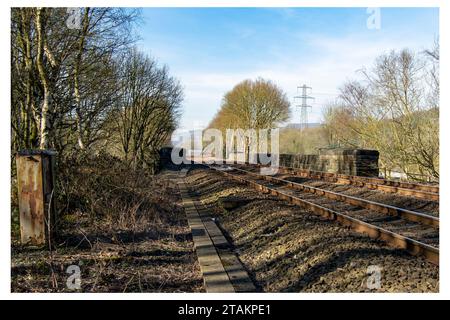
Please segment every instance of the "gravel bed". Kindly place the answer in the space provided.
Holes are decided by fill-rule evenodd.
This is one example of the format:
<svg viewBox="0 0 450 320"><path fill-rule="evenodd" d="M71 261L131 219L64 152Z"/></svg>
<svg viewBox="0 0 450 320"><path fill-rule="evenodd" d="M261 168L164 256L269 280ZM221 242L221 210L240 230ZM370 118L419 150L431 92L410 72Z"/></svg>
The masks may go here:
<svg viewBox="0 0 450 320"><path fill-rule="evenodd" d="M275 197L261 194L244 185L226 178L220 173L205 169L197 169L190 172L187 179L188 183L199 192L203 202L209 208L228 237L259 290L266 292L439 292L439 268L420 257L415 257L402 250L391 248L383 243L354 232L333 222L325 220L298 207L279 200ZM231 210L221 208L219 198L228 196L241 197L252 200L248 203ZM378 270L380 277L379 287L377 281Z"/></svg>
<svg viewBox="0 0 450 320"><path fill-rule="evenodd" d="M435 216L439 216L439 202L404 196L397 194L384 192L376 190L372 190L365 187L360 187L349 185L331 183L322 181L290 176L280 176L280 178L304 184L310 186L327 190L376 202L390 205Z"/></svg>

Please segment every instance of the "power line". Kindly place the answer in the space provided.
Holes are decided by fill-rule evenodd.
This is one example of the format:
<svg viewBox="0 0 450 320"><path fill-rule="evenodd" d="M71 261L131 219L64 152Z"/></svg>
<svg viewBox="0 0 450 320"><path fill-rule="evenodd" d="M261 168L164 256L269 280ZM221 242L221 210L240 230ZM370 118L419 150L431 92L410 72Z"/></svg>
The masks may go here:
<svg viewBox="0 0 450 320"><path fill-rule="evenodd" d="M315 99L314 97L310 96L307 94L307 90L313 88L306 86L304 83L303 86L299 87L297 87L297 93L300 88L302 89L302 94L299 96L294 96L294 100L297 99L301 99L301 103L299 106L297 103L296 107L300 107L301 112L300 119L300 129L302 130L308 127L308 108L312 108L312 106L307 104L308 99Z"/></svg>
<svg viewBox="0 0 450 320"><path fill-rule="evenodd" d="M318 95L334 96L338 96L341 94L337 92L336 93L326 92L316 92L313 94Z"/></svg>

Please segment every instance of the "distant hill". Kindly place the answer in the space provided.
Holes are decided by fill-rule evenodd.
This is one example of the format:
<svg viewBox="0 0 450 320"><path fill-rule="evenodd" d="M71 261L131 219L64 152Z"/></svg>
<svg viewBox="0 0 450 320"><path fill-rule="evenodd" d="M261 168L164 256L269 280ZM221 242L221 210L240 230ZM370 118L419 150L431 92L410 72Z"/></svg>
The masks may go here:
<svg viewBox="0 0 450 320"><path fill-rule="evenodd" d="M283 128L292 129L299 129L301 128L301 124L299 123L289 123ZM308 128L314 128L322 126L322 124L320 123L308 123Z"/></svg>
<svg viewBox="0 0 450 320"><path fill-rule="evenodd" d="M167 146L180 144L183 140L183 138L190 137L195 144L200 143L200 141L202 134L203 129L196 129L194 130L184 131L177 134L173 136L171 136L165 144ZM280 128L281 130L286 129L300 129L302 124L298 123L290 123ZM321 123L308 123L308 128L317 128L323 126L323 124Z"/></svg>

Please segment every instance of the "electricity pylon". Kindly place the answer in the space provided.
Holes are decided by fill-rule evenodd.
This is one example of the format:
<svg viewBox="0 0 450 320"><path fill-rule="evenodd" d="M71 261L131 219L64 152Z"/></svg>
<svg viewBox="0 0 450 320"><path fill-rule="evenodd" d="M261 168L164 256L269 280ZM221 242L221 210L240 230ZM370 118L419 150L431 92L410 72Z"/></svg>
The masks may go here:
<svg viewBox="0 0 450 320"><path fill-rule="evenodd" d="M297 93L300 88L302 89L302 94L298 96L295 96L294 99L301 99L301 105L298 104L295 106L300 107L301 111L300 116L300 129L303 130L307 128L308 126L308 108L312 108L312 106L307 104L308 99L314 99L314 97L307 95L307 90L313 88L306 86L305 83L302 87L297 87Z"/></svg>

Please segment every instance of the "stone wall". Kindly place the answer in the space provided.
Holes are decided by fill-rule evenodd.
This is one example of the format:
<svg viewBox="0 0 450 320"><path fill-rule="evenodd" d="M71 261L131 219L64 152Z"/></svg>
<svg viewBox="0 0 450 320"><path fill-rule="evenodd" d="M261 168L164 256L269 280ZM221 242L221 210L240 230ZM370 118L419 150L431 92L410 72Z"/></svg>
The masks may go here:
<svg viewBox="0 0 450 320"><path fill-rule="evenodd" d="M352 175L375 177L377 177L379 173L378 164L379 152L375 150L357 149L320 149L318 155L281 154L280 155L280 165L282 166L319 171Z"/></svg>
<svg viewBox="0 0 450 320"><path fill-rule="evenodd" d="M319 154L315 155L285 154L280 154L280 166L284 166L289 167L334 173L373 177L378 177L379 171L378 164L379 152L375 150L357 149L320 149ZM172 164L171 157L172 147L168 147L160 149L160 160L161 166ZM186 157L180 148L179 155Z"/></svg>

